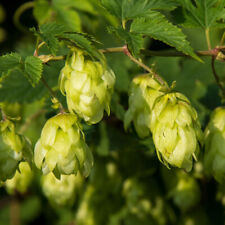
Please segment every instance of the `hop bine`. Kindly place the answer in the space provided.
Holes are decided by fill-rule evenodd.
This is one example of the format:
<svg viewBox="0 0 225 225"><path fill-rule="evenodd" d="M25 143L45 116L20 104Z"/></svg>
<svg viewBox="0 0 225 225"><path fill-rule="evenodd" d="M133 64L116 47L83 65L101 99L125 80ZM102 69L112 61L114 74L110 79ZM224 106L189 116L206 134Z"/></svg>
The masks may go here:
<svg viewBox="0 0 225 225"><path fill-rule="evenodd" d="M199 148L199 144L202 140L202 133L198 119L197 113L190 103L188 99L182 94L176 92L174 93L170 93L163 95L156 100L153 107L151 117L151 128L153 139L159 159L166 165L170 165L185 169L186 171L190 171L192 167L192 157L196 158L195 154L198 153Z"/></svg>
<svg viewBox="0 0 225 225"><path fill-rule="evenodd" d="M107 70L103 65L98 62L92 61L86 58L81 50L74 48L69 55L67 59L64 67L61 71L59 80L61 93L66 95L67 102L68 108L71 113L76 113L87 122L91 124L95 124L101 120L105 109L109 116L110 111L110 106L111 94L112 94L115 81L115 76L112 70Z"/></svg>
<svg viewBox="0 0 225 225"><path fill-rule="evenodd" d="M79 122L78 121L77 116L66 113L62 113L64 114L59 114L49 119L44 126L42 130L41 136L35 146L34 159L35 163L38 168L42 168L43 174L47 174L52 171L56 176L63 174L69 175L70 174L76 174L79 170L84 176L88 176L91 168L93 164L93 159L92 154L85 142L82 133Z"/></svg>
<svg viewBox="0 0 225 225"><path fill-rule="evenodd" d="M137 134L142 138L149 136L150 132L150 121L151 111L154 103L156 99L160 96L164 94L165 88L160 85L157 81L152 78L150 74L143 74L145 75L140 75L134 78L131 85L129 101L129 108L125 115L124 124L125 130L127 130L131 122L133 121Z"/></svg>
<svg viewBox="0 0 225 225"><path fill-rule="evenodd" d="M208 173L213 175L217 181L221 182L224 181L225 175L225 107L219 107L214 110L214 111L211 116L209 123L205 131L205 149L204 164L205 168Z"/></svg>

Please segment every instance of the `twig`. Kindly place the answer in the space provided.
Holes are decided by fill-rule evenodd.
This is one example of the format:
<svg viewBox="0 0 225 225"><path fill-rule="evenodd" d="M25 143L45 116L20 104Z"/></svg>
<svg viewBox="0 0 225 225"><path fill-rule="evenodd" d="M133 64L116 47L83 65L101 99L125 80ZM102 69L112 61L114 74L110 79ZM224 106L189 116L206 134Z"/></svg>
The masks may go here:
<svg viewBox="0 0 225 225"><path fill-rule="evenodd" d="M33 55L36 56L38 56L38 52L41 47L45 44L45 42L41 42L39 45L39 37L37 37L37 42L35 50Z"/></svg>
<svg viewBox="0 0 225 225"><path fill-rule="evenodd" d="M218 86L221 90L224 97L225 97L225 88L224 88L222 83L221 82L219 77L216 72L215 65L215 57L212 57L211 63L213 74L215 78L216 82Z"/></svg>
<svg viewBox="0 0 225 225"><path fill-rule="evenodd" d="M191 57L181 52L173 50L157 51L150 50L144 49L143 50L142 48L141 53L147 56L151 56L168 57L179 57L177 56L186 57ZM116 47L114 48L110 48L102 49L98 50L101 51L103 53L107 53L124 52L123 47ZM195 51L196 55L201 56L215 56L215 51L211 50L201 51ZM220 46L216 48L224 48L224 46Z"/></svg>
<svg viewBox="0 0 225 225"><path fill-rule="evenodd" d="M65 110L62 104L56 96L55 93L51 88L46 81L42 75L41 80L44 85L48 90L53 98L56 99L57 103L58 102L61 114L62 113L66 112L65 111ZM38 50L44 43L43 41L40 45L39 43L37 50L36 48L33 55L37 57L39 57L38 54ZM37 38L37 42L38 44L38 40Z"/></svg>
<svg viewBox="0 0 225 225"><path fill-rule="evenodd" d="M128 56L131 60L141 67L143 68L154 76L154 77L162 86L166 86L166 84L163 79L150 68L146 65L141 62L131 55L131 54L128 49L127 45L126 44L123 48L123 50L124 54Z"/></svg>
<svg viewBox="0 0 225 225"><path fill-rule="evenodd" d="M141 53L147 56L169 57L179 57L177 56L186 57L191 57L181 52L175 51L174 50L168 51L161 51L145 50L141 50ZM59 56L49 55L43 55L37 56L37 52L35 51L34 55L41 59L43 63L46 63L50 61L57 61L66 59L66 55ZM99 49L99 51L106 54L107 53L120 53L124 52L124 48L122 47L117 47L113 48ZM202 51L196 51L195 53L199 56L217 56L216 53L213 48L212 50ZM224 48L225 48L224 46L219 46L221 47L216 47L221 49ZM43 43L42 41L41 45Z"/></svg>
<svg viewBox="0 0 225 225"><path fill-rule="evenodd" d="M110 48L102 49L98 50L101 51L103 53L110 53L119 52L123 52L124 51L123 47L113 47L115 48Z"/></svg>
<svg viewBox="0 0 225 225"><path fill-rule="evenodd" d="M37 57L42 60L43 63L46 63L50 61L57 61L66 59L66 56L61 56L47 55L41 55Z"/></svg>

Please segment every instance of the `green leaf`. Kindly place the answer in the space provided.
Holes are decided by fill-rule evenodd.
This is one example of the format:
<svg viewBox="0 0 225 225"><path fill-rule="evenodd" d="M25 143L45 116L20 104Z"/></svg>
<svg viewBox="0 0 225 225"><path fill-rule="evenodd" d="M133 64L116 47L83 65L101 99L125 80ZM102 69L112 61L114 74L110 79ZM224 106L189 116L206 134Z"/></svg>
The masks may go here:
<svg viewBox="0 0 225 225"><path fill-rule="evenodd" d="M225 18L225 0L201 0L195 1L195 4L193 4L193 1L189 0L178 0L183 6L185 10L184 9L185 14L186 22L185 24L191 26L197 27L201 27L205 29L212 27L219 27L224 28L225 26L224 20Z"/></svg>
<svg viewBox="0 0 225 225"><path fill-rule="evenodd" d="M95 15L97 14L92 4L89 0L75 0L77 1L71 0L53 0L52 3L55 6L53 7L61 8L65 7L66 8L75 8L81 11L87 12Z"/></svg>
<svg viewBox="0 0 225 225"><path fill-rule="evenodd" d="M81 21L79 15L75 10L69 9L60 9L56 10L57 15L56 20L57 22L62 24L66 26L69 30L74 31L81 31Z"/></svg>
<svg viewBox="0 0 225 225"><path fill-rule="evenodd" d="M15 53L10 53L12 54L8 54L6 55L0 56L0 76L7 74L8 72L16 68L21 65L21 56L19 54Z"/></svg>
<svg viewBox="0 0 225 225"><path fill-rule="evenodd" d="M52 23L47 23L40 26L40 33L45 34L52 34L54 36L59 35L66 31L67 31L67 30L64 25L58 24L54 22Z"/></svg>
<svg viewBox="0 0 225 225"><path fill-rule="evenodd" d="M49 95L47 88L40 82L34 87L31 86L29 82L24 75L24 74L23 70L15 69L7 76L1 81L0 86L0 102L4 101L11 102L26 103L30 103L39 100L45 96L46 95L50 96ZM43 76L46 74L47 75L45 79L50 87L56 87L58 82L58 77L60 70L62 67L64 63L62 62L51 62L48 64L52 66L50 66L44 65L44 69Z"/></svg>
<svg viewBox="0 0 225 225"><path fill-rule="evenodd" d="M39 24L43 24L48 19L51 15L51 9L49 4L47 0L35 0L34 3L34 5L33 14L38 23Z"/></svg>
<svg viewBox="0 0 225 225"><path fill-rule="evenodd" d="M63 25L55 23L48 23L40 26L40 31L41 32L37 33L40 37L46 44L51 52L51 53L55 55L57 51L59 46L59 42L56 36L61 34L68 30Z"/></svg>
<svg viewBox="0 0 225 225"><path fill-rule="evenodd" d="M131 25L131 33L139 34L152 37L153 38L157 40L159 40L169 45L174 47L178 50L188 55L189 55L198 60L201 61L197 55L194 52L188 41L187 42L186 37L181 30L181 29L169 22L162 14L158 12L152 11L150 15L148 17L135 19Z"/></svg>
<svg viewBox="0 0 225 225"><path fill-rule="evenodd" d="M104 59L104 56L94 47L93 42L96 42L93 38L85 34L76 32L69 32L65 33L61 34L63 35L59 35L59 39L62 39L68 41L72 44L84 50L88 54L92 57L97 59L101 61L105 60Z"/></svg>
<svg viewBox="0 0 225 225"><path fill-rule="evenodd" d="M109 12L122 20L126 20L136 18L141 16L145 16L149 14L151 9L152 10L157 9L170 10L174 9L177 4L174 0L167 0L169 1L161 0L111 0L101 0L102 5L106 8Z"/></svg>
<svg viewBox="0 0 225 225"><path fill-rule="evenodd" d="M101 0L101 4L113 15L121 19L123 18L122 13L122 4L123 0Z"/></svg>
<svg viewBox="0 0 225 225"><path fill-rule="evenodd" d="M118 28L110 27L109 30L109 32L113 32L122 40L127 44L129 49L133 55L137 56L139 54L140 50L143 46L143 38L141 34L133 33L127 31L122 29L123 28Z"/></svg>
<svg viewBox="0 0 225 225"><path fill-rule="evenodd" d="M35 86L39 81L41 77L43 68L42 61L38 58L34 56L27 56L25 60L25 75L28 79L32 86Z"/></svg>

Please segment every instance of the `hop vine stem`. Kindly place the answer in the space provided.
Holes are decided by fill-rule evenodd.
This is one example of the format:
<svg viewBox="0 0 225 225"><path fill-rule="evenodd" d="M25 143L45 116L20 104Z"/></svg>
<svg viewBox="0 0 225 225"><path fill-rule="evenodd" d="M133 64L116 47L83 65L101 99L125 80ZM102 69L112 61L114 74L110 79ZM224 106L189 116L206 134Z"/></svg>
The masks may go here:
<svg viewBox="0 0 225 225"><path fill-rule="evenodd" d="M58 104L59 104L60 112L63 113L65 112L65 110L62 104L56 96L55 92L54 92L48 84L46 80L45 80L43 76L42 75L41 80L43 84L48 90L52 97L57 100ZM38 45L39 39L37 39L37 44L35 45L39 47L36 47L36 48L33 55L40 58L40 60L41 58L43 62L44 63L45 63L51 60L49 60L45 62L43 59L42 58L44 57L42 56L38 56L38 52L39 48L45 44L44 42L43 42ZM61 58L60 60L62 60Z"/></svg>
<svg viewBox="0 0 225 225"><path fill-rule="evenodd" d="M126 44L123 48L123 50L124 54L128 56L131 60L141 67L143 68L154 76L154 77L162 86L166 86L166 84L163 79L150 68L146 65L142 63L142 62L138 60L134 57L132 56L128 49L127 45Z"/></svg>

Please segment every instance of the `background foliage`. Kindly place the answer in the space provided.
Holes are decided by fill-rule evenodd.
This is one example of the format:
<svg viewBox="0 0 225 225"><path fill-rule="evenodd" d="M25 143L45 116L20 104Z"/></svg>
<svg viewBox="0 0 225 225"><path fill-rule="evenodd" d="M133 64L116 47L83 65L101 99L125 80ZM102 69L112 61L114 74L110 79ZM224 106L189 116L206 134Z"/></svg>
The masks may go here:
<svg viewBox="0 0 225 225"><path fill-rule="evenodd" d="M117 0L36 0L32 2L25 1L5 2L0 4L0 75L1 79L0 94L0 102L6 102L10 116L16 118L17 129L29 138L34 146L40 135L41 130L46 120L58 112L52 107L51 98L48 91L41 81L43 77L66 108L65 98L59 93L58 86L59 73L64 64L65 60L50 60L58 56L65 56L68 52L67 44L77 46L85 51L94 60L104 61L104 56L117 77L111 104L111 112L110 117L105 116L99 124L90 126L83 124L87 142L93 152L95 163L90 176L80 182L81 187L75 190L76 194L74 205L60 206L51 203L42 193L41 174L35 167L34 179L28 191L22 195L18 193L8 195L3 186L0 190L0 224L38 224L44 221L44 224L128 225L151 224L184 224L189 225L224 224L225 193L223 184L219 184L211 177L206 176L202 162L203 148L198 159L190 173L173 168L169 170L157 160L152 138L140 139L132 128L127 134L123 128L124 114L128 107L128 94L130 83L133 77L146 71L133 62L122 50L117 52L111 50L100 52L96 50L127 45L132 55L151 67L170 84L176 81L176 89L186 95L196 109L203 129L207 126L211 111L221 104L222 94L213 76L210 56L203 56L196 51L206 51L225 44L220 40L224 34L225 6L224 0ZM224 61L216 60L215 67L221 81L225 82L225 70ZM51 58L34 57L37 39L46 43L39 51L39 55L46 55Z"/></svg>

